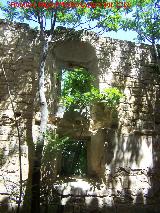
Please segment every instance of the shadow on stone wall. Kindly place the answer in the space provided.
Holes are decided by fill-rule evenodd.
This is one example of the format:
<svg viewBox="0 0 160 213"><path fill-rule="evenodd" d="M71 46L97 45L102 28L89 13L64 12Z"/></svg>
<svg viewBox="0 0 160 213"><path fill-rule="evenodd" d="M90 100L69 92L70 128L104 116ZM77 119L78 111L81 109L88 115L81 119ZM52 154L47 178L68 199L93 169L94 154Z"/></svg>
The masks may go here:
<svg viewBox="0 0 160 213"><path fill-rule="evenodd" d="M119 81L119 83L124 90L128 87L129 94L136 99L133 102L133 111L130 103L126 101L126 105L122 114L120 112L124 119L129 118L129 122L120 122L120 127L119 132L123 131L125 125L131 132L131 134L129 134L126 145L124 150L124 140L122 137L119 141L118 148L115 154L116 146L113 139L107 145L106 163L109 164L114 161L112 170L115 171L116 165L125 161L126 151L131 153L129 161L131 164L135 161L136 162L142 158L141 154L146 151L140 152L141 145L143 141L140 139L145 137L146 143L149 148L150 144L152 150L153 156L151 160L153 164L146 166L145 176L147 177L146 181L148 182L148 191L147 189L137 194L136 203L141 204L140 210L147 212L159 212L159 207L153 208L154 204L156 206L159 202L160 193L159 176L159 161L160 157L159 152L159 130L160 126L159 113L160 104L159 99L160 96L159 91L159 76L155 69L155 67L153 64L149 64L145 65L144 60L149 56L143 52L142 65L137 74L137 81L133 80L133 85L128 85L127 80ZM120 167L127 175L127 173L131 175L131 171ZM126 76L122 76L127 79L130 74L129 72ZM146 158L147 163L149 159ZM143 164L142 166L139 170L143 168ZM134 130L134 134L132 131ZM142 173L144 172L142 169ZM130 182L131 180L129 176ZM127 185L126 180L125 183Z"/></svg>
<svg viewBox="0 0 160 213"><path fill-rule="evenodd" d="M2 31L1 38L2 52L3 58L2 62L5 72L7 79L6 81L2 68L1 70L0 77L1 86L0 84L0 100L1 98L0 110L2 118L0 122L1 134L1 146L5 147L5 155L6 161L2 168L2 182L1 191L4 187L9 194L9 197L1 200L7 210L7 201L10 205L11 200L17 202L19 194L19 166L18 157L19 153L18 148L19 141L18 140L13 109L10 98L7 86L8 83L10 90L15 112L15 116L18 122L19 127L21 135L21 149L23 185L23 192L22 196L24 199L24 193L28 196L27 192L28 188L26 190L26 194L24 191L25 187L30 185L30 177L32 164L32 160L34 152L34 145L32 137L32 124L35 105L34 102L36 97L37 89L37 81L35 61L34 50L35 43L34 39L36 34L25 25L7 26L6 23L1 23L1 27L4 27L5 31ZM29 178L27 181L28 175L28 159L29 161ZM8 212L12 212L9 206ZM26 143L28 149L26 151ZM9 32L8 36L5 35ZM13 26L14 30L11 30Z"/></svg>
<svg viewBox="0 0 160 213"><path fill-rule="evenodd" d="M129 42L124 42L119 50L115 41L108 46L102 45L99 58L100 67L99 74L103 76L105 81L105 74L109 75L110 71L115 63L112 77L113 77L112 81L108 82L104 82L106 87L107 85L118 87L127 94L124 102L119 110L118 116L119 118L119 122L118 131L116 126L106 131L106 144L105 142L106 151L105 155L106 159L106 168L107 172L105 182L106 188L111 190L112 205L117 207L103 207L102 211L98 202L98 194L92 199L91 197L88 212L107 212L107 210L113 212L124 212L127 207L125 206L129 205L128 210L136 212L138 208L140 212L149 207L143 207L147 204L146 202L147 190L155 184L149 184L149 178L150 178L148 169L152 166L152 158L151 153L152 141L151 139L154 128L154 111L153 100L155 97L155 90L154 85L157 80L157 76L154 72L154 66L150 65L149 66L147 49L145 53L145 45L144 49L139 56L137 54L140 48L136 48L134 44ZM61 199L66 196L70 197L65 204L66 208L65 212L69 211L74 212L73 208L76 208L76 200L75 196L77 192L80 195L77 199L80 207L82 202L86 206L86 201L84 197L88 195L84 195L81 187L78 188L70 189L67 195L63 195L64 191L61 191L59 195ZM101 181L97 179L95 182L91 178L88 183L94 191L99 186L101 189ZM139 186L136 185L137 181L137 177L139 177ZM119 57L119 61L116 61L117 53ZM150 156L144 152L149 151ZM102 192L99 195L103 197ZM144 166L142 162L145 162ZM139 207L136 205L142 205ZM80 210L76 210L77 213Z"/></svg>
<svg viewBox="0 0 160 213"><path fill-rule="evenodd" d="M47 194L46 204L47 208L49 203L55 202L59 203L65 199L65 203L66 207L62 207L58 212L68 212L61 209L67 208L71 202L76 205L71 207L75 213L80 212L79 205L85 208L88 201L88 212L119 212L124 212L125 207L119 204L130 205L129 209L136 204L147 205L152 205L157 204L159 197L159 134L155 131L159 131L160 125L159 110L160 106L159 97L160 97L159 78L158 74L154 74L154 66L148 62L148 51L146 47L138 56L137 54L140 49L136 49L132 42L124 42L118 47L116 42L110 39L110 45L102 45L98 57L100 65L98 69L97 60L92 68L92 59L88 68L96 71L99 69L98 74L102 75L103 82L105 86L109 85L118 87L129 95L122 104L118 115L119 126L114 129L107 130L106 134L107 138L105 143L106 149L106 169L108 172L105 180L93 179L86 179L87 185L85 190L77 186L71 187L70 191L64 194L65 190L58 191L54 189ZM4 56L4 67L9 83L15 106L16 115L20 123L25 125L21 127L22 134L26 129L26 135L22 138L27 141L29 158L29 178L32 173L31 169L34 152L34 147L32 131L32 123L34 111L39 111L34 102L36 98L37 78L35 69L36 69L35 63L34 50L31 51L31 42L34 36L29 39L28 30L21 29L22 36L15 41L15 34L11 40L5 40L5 34L4 39L2 54ZM15 128L12 109L10 103L5 79L2 72L0 76L0 90L2 119L0 124L9 129L6 135L9 135L3 140L3 147L6 143L11 142L16 133ZM150 145L149 136L153 137L153 165L155 170L150 170L146 173L141 169L139 165L142 158L142 151L143 135L149 148ZM131 188L133 182L139 174L150 178L150 189L148 192L140 191L133 195ZM2 199L2 210L10 212L7 198ZM15 178L14 172L12 176L8 169L4 169L3 176L10 176L9 178ZM16 151L17 144L7 153L7 158L14 156L14 148ZM30 188L27 188L25 194L25 202L30 200ZM73 178L60 182L61 186L65 183L68 187ZM114 207L101 207L99 203L110 203ZM27 180L28 174L25 174L24 182L30 186L31 178ZM105 78L107 78L113 70L112 79L110 82L105 82ZM70 65L72 56L70 56L69 62L65 62L61 68ZM52 165L50 163L47 169L49 177L54 174L49 172ZM7 47L13 43L16 45L11 50ZM140 169L134 169L133 164L138 165ZM101 187L105 181L105 188L103 192ZM83 65L80 61L78 57L78 65ZM77 58L72 65L77 65ZM127 130L127 135L121 134ZM26 212L29 205L28 202L26 206ZM86 186L83 181L81 186ZM55 197L61 198L55 201ZM151 162L146 158L147 163ZM96 189L100 192L95 193ZM94 193L87 194L89 191ZM147 198L144 199L144 193ZM30 48L26 51L27 46ZM150 208L147 212L152 211ZM13 194L9 199L12 199ZM85 44L81 42L78 44ZM109 197L106 196L110 193Z"/></svg>
<svg viewBox="0 0 160 213"><path fill-rule="evenodd" d="M160 163L160 136L159 132L160 128L160 103L159 99L160 95L160 88L158 84L159 77L158 79L157 77L156 82L158 86L156 88L156 92L155 97L156 95L156 100L154 104L154 120L155 124L154 128L155 132L153 136L153 169L151 169L148 171L148 175L150 178L151 187L149 191L148 192L147 199L147 203L151 205L155 205L160 202ZM158 212L158 209L157 210Z"/></svg>

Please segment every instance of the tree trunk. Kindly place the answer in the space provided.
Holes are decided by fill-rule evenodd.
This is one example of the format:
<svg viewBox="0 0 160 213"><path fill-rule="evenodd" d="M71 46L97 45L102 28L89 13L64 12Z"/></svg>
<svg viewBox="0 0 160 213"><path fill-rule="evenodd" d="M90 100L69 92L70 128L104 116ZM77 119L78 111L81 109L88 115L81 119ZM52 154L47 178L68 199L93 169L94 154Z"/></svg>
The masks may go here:
<svg viewBox="0 0 160 213"><path fill-rule="evenodd" d="M152 43L153 48L155 53L156 60L156 64L158 68L159 73L160 71L160 59L157 47L158 46L154 43Z"/></svg>
<svg viewBox="0 0 160 213"><path fill-rule="evenodd" d="M48 40L45 39L45 36L43 32L41 32L40 39L42 47L41 56L40 55L39 78L39 94L40 108L41 116L40 131L38 139L36 146L35 154L35 158L33 164L32 186L32 190L31 207L31 213L40 213L40 191L41 171L41 164L42 154L44 143L44 134L46 131L48 115L48 110L47 103L45 95L45 67L46 59L48 51Z"/></svg>
<svg viewBox="0 0 160 213"><path fill-rule="evenodd" d="M33 110L32 110L30 118L27 119L26 128L26 140L28 148L28 160L29 166L28 177L26 187L24 199L23 204L23 213L29 213L31 209L31 205L32 189L32 182L33 166L34 159L35 153L35 149L32 134L32 122L33 114ZM34 108L33 104L32 102L29 106Z"/></svg>

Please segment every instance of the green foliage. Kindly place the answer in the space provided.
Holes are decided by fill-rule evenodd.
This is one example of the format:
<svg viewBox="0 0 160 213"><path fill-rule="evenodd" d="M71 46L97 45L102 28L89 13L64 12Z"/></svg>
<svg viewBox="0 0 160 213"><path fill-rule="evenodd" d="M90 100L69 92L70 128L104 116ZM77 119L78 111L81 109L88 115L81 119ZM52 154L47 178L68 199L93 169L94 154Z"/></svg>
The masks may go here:
<svg viewBox="0 0 160 213"><path fill-rule="evenodd" d="M68 140L62 151L63 160L62 163L62 169L61 174L64 175L84 175L86 174L87 166L87 150L86 143L85 141L73 140Z"/></svg>
<svg viewBox="0 0 160 213"><path fill-rule="evenodd" d="M58 134L57 135L54 131L50 130L47 130L45 134L45 137L47 141L47 145L44 148L44 152L47 153L51 153L49 154L53 153L53 154L58 152L62 150L65 146L66 145L66 141L68 141L69 137L62 137L60 138Z"/></svg>
<svg viewBox="0 0 160 213"><path fill-rule="evenodd" d="M125 30L132 30L137 32L138 33L138 37L136 38L140 41L144 41L147 40L152 43L157 43L160 38L160 14L159 9L156 5L156 1L158 4L158 1L152 0L154 1L150 1L147 5L139 5L135 7L132 17L127 19L123 19L122 24L122 28Z"/></svg>
<svg viewBox="0 0 160 213"><path fill-rule="evenodd" d="M61 98L62 103L64 104L67 110L72 108L72 109L77 107L79 108L83 108L84 106L89 104L91 100L90 93L93 87L93 83L94 79L85 69L81 68L77 68L72 71L68 71L65 75L63 80L62 78L62 81L64 84L62 89Z"/></svg>
<svg viewBox="0 0 160 213"><path fill-rule="evenodd" d="M117 88L113 87L114 88L108 88L104 89L102 93L101 94L102 97L101 102L104 102L107 106L111 107L115 107L118 103L119 104L121 98L124 96Z"/></svg>
<svg viewBox="0 0 160 213"><path fill-rule="evenodd" d="M62 153L62 175L81 175L85 173L86 171L87 164L87 160L86 155L87 157L86 145L87 144L82 141L78 141L72 140L68 137L61 137L52 130L48 130L45 135L45 136L47 143L44 147L44 153L42 163L42 165L46 166L49 162L53 164L58 155L56 155Z"/></svg>
<svg viewBox="0 0 160 213"><path fill-rule="evenodd" d="M94 86L94 77L84 69L82 68L77 68L72 71L68 71L65 76L62 80L64 84L62 88L61 100L64 105L66 108L66 110L72 110L79 109L81 110L87 106L89 106L94 103L98 102L102 102L109 107L115 107L119 102L121 97L123 97L122 93L116 88L107 88L102 91L102 92Z"/></svg>
<svg viewBox="0 0 160 213"><path fill-rule="evenodd" d="M51 170L50 165L51 163L53 166L57 157L62 151L66 145L66 141L68 141L69 137L59 137L59 136L55 131L51 130L47 130L45 134L46 145L44 147L43 152L42 163L42 167L43 169L47 167L48 166Z"/></svg>
<svg viewBox="0 0 160 213"><path fill-rule="evenodd" d="M151 0L126 0L125 2L129 4L129 7L125 8L124 6L120 7L117 7L117 0L111 1L113 6L109 7L104 6L105 0L96 0L89 2L92 4L96 3L97 5L94 7L85 5L87 2L83 0L72 0L72 5L76 3L76 6L64 6L62 3L70 2L67 0L61 0L53 1L57 6L50 7L49 5L52 1L48 0L28 0L27 2L32 4L34 3L36 7L30 7L26 8L26 7L15 8L10 6L10 4L0 4L0 8L5 14L7 19L12 21L17 20L24 22L27 20L31 20L38 23L43 25L43 29L46 29L46 20L50 22L50 28L51 30L54 22L58 23L58 25L67 26L75 28L75 26L79 26L79 24L85 23L85 28L92 29L96 27L104 29L106 31L113 31L111 30L117 31L120 27L120 23L122 19L124 12L130 13L135 5L144 5ZM19 0L18 3L25 3L27 0ZM38 7L38 3L44 3L44 6ZM93 28L89 26L94 26ZM88 26L86 27L86 23Z"/></svg>

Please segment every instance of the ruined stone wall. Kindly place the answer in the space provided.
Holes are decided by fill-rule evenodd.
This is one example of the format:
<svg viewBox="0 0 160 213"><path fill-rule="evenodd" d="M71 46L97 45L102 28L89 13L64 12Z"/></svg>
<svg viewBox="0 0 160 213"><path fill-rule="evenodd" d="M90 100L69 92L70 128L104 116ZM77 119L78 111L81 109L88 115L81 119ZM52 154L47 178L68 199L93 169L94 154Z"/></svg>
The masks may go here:
<svg viewBox="0 0 160 213"><path fill-rule="evenodd" d="M60 187L58 191L64 195L64 202L71 202L66 200L67 193L69 201L74 195L75 191L80 195L85 195L91 209L94 202L92 203L93 195L98 197L102 195L102 198L97 198L97 206L112 205L119 205L123 203L124 206L131 202L133 206L140 205L139 210L141 213L143 205L151 205L148 209L152 208L156 212L153 207L159 198L159 127L160 127L159 108L160 104L159 99L160 93L159 82L160 78L155 65L154 53L151 46L147 45L135 45L135 43L116 40L109 38L100 38L95 35L84 32L83 36L79 39L81 42L76 41L62 42L54 51L55 59L60 65L66 67L70 65L66 62L70 62L74 65L85 67L90 72L96 75L98 80L99 88L102 89L109 86L115 86L125 93L125 97L117 110L110 128L105 128L99 129L97 133L91 136L91 147L89 152L92 170L98 173L105 164L106 185L96 192L96 189L92 191L81 188L79 193L79 188L72 183L67 189L70 191L64 190L66 185ZM94 188L95 185L90 186L90 181L86 180L88 187ZM118 208L118 212L124 211L123 206ZM81 51L76 51L81 45ZM137 211L137 206L132 210ZM129 207L127 211L132 211ZM107 187L107 193L105 190Z"/></svg>
<svg viewBox="0 0 160 213"><path fill-rule="evenodd" d="M1 59L0 72L0 140L1 160L0 183L0 194L2 203L12 202L14 203L18 199L19 189L19 142L15 119L16 118L20 131L21 143L22 161L23 185L26 181L28 176L28 149L31 153L33 152L32 131L32 119L34 112L34 101L36 97L37 87L37 73L36 62L34 56L36 52L34 43L37 32L30 30L27 25L19 24L13 24L2 21L0 23L0 55ZM7 211L8 206L1 206ZM10 89L10 95L8 94ZM15 117L14 116L14 110L15 112Z"/></svg>
<svg viewBox="0 0 160 213"><path fill-rule="evenodd" d="M97 80L96 85L101 89L110 86L115 86L125 93L125 97L119 106L110 127L98 129L97 135L86 132L86 136L94 136L94 140L91 140L90 151L90 159L92 163L91 170L96 171L102 167L105 171L103 177L103 183L93 178L89 179L85 179L81 182L65 183L55 187L62 196L62 204L68 203L75 195L80 197L88 208L93 209L106 207L113 212L122 212L133 205L135 213L139 207L140 213L143 207L151 209L156 206L154 212L158 212L157 207L159 196L159 157L160 101L159 74L156 69L155 65L154 56L151 46L147 45L136 46L135 43L99 37L95 33L81 32L76 33L72 31L66 37L66 30L61 29L61 33L57 33L53 41L51 42L46 66L46 81L47 95L50 117L55 119L56 104L59 87L56 77L56 73L60 73L62 69L78 66L85 67L89 72L94 74ZM28 166L28 160L32 163L32 156L34 144L39 124L35 118L39 111L37 90L38 68L38 59L40 51L39 44L37 37L38 31L32 30L25 24L13 24L0 21L0 55L3 66L0 66L0 139L1 163L0 186L0 192L2 196L2 202L6 203L4 194L8 200L10 193L12 198L17 199L17 195L13 195L13 188L18 190L19 182L18 142L17 131L15 121L7 84L8 81L15 110L15 114L19 124L21 137L23 178L25 184L27 180ZM62 130L67 131L67 126L61 126ZM4 70L7 77L7 82L4 74ZM51 119L49 124L53 124ZM62 190L67 186L67 190Z"/></svg>

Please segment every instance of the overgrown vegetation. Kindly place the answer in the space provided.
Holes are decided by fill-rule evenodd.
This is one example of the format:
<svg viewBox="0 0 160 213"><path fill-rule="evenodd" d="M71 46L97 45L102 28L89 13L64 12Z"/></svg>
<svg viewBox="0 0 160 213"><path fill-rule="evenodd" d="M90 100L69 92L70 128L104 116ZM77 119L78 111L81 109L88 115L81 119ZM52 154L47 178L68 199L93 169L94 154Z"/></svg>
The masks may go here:
<svg viewBox="0 0 160 213"><path fill-rule="evenodd" d="M67 71L62 80L63 84L62 87L61 100L64 105L65 106L67 111L72 110L83 109L87 106L101 102L102 102L107 106L111 108L115 108L119 102L123 95L118 89L114 87L112 88L105 88L101 93L99 89L94 86L95 77L92 75L83 68L75 68L75 69L71 71Z"/></svg>
<svg viewBox="0 0 160 213"><path fill-rule="evenodd" d="M61 175L69 176L72 175L78 175L82 176L86 175L87 171L87 142L83 140L73 140L69 139L64 147L62 151L62 164Z"/></svg>
<svg viewBox="0 0 160 213"><path fill-rule="evenodd" d="M58 154L62 155L61 168L61 175L66 175L64 176L73 175L83 175L86 173L87 165L87 160L86 156L87 154L86 145L85 141L79 140L72 140L68 137L67 136L63 137L60 137L55 131L51 130L47 130L45 136L47 143L44 147L44 151L42 163L42 168L44 165L44 167L51 162L53 164ZM55 171L52 172L55 173Z"/></svg>
<svg viewBox="0 0 160 213"><path fill-rule="evenodd" d="M132 11L132 7L134 6L140 4L143 8L143 6L148 3L152 0L144 0L143 2L140 0L127 0L130 4L132 6L131 8L120 8L115 6L117 1L113 1L114 5L113 8L108 9L98 7L92 8L85 8L78 7L76 8L52 7L47 10L43 7L19 8L15 8L10 6L10 4L4 5L0 2L0 9L6 13L6 19L13 21L15 20L26 21L33 21L38 24L40 31L38 39L41 43L41 48L39 58L39 67L37 71L39 77L38 80L39 102L41 117L39 136L35 147L32 151L29 156L29 168L32 172L30 180L31 186L32 187L28 186L29 191L31 187L31 199L25 205L25 201L23 204L27 213L29 212L38 213L40 212L40 190L41 168L41 162L42 154L44 143L44 136L46 131L48 116L48 109L47 102L45 94L45 68L46 60L49 49L49 42L54 38L55 28L56 24L64 26L69 26L75 28L81 26L88 29L88 30L97 28L99 31L99 33L119 30L123 12L127 13ZM102 101L111 106L115 104L119 99L119 92L115 89L111 89L100 93L96 88L92 87L91 90L84 91L80 98L78 91L75 94L68 93L67 97L67 93L63 101L67 108L72 108L73 105L76 105L81 108L86 105L90 104L94 101ZM49 0L43 0L39 1L29 0L28 2L31 3L36 2L36 6L40 2L52 2ZM47 24L45 23L49 20L50 24L49 30L47 34L45 32ZM21 200L20 198L17 213L20 213L20 208ZM22 3L26 2L25 0L19 0L18 2ZM87 27L83 24L89 23ZM85 2L79 0L75 2ZM98 3L105 2L100 0ZM21 198L21 191L19 197ZM74 95L74 99L71 97ZM58 0L57 2L62 2Z"/></svg>
<svg viewBox="0 0 160 213"><path fill-rule="evenodd" d="M66 145L66 141L70 140L69 139L69 137L62 137L60 138L58 134L55 131L51 130L47 130L45 134L45 137L47 141L47 144L44 148L44 153L46 154L46 158L45 156L44 160L47 161L47 157L50 155L48 154L53 155L58 152L62 150Z"/></svg>
<svg viewBox="0 0 160 213"><path fill-rule="evenodd" d="M152 0L151 2L143 6L141 5L136 5L135 9L133 13L132 17L131 17L127 19L123 19L121 24L123 29L127 31L128 30L132 30L136 32L137 34L137 40L140 42L148 42L152 45L154 53L154 56L156 60L156 67L159 69L154 69L159 72L160 72L160 54L158 45L160 40L160 16L159 1Z"/></svg>

